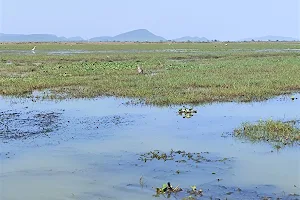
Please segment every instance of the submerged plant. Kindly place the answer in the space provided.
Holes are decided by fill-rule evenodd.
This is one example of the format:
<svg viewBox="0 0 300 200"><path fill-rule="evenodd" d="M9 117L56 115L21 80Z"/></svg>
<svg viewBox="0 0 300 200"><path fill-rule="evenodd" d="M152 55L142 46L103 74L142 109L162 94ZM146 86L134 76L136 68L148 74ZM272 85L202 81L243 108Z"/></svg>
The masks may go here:
<svg viewBox="0 0 300 200"><path fill-rule="evenodd" d="M144 185L144 179L142 175L139 180L140 185L143 189Z"/></svg>
<svg viewBox="0 0 300 200"><path fill-rule="evenodd" d="M286 122L271 120L263 121L261 120L257 123L253 124L247 123L243 123L241 127L237 129L234 130L234 136L240 138L244 138L249 140L253 142L258 142L263 141L271 143L278 149L279 149L284 145L286 145L299 144L300 138L300 130L296 123L300 123L296 121L295 120Z"/></svg>
<svg viewBox="0 0 300 200"><path fill-rule="evenodd" d="M181 200L196 200L196 198L190 195L191 196L185 197Z"/></svg>

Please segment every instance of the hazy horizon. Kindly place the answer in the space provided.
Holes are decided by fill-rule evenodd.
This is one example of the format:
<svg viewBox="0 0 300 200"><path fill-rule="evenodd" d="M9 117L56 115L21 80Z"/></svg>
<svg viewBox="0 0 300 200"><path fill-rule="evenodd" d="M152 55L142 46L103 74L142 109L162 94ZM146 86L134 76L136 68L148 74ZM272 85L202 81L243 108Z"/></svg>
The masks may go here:
<svg viewBox="0 0 300 200"><path fill-rule="evenodd" d="M8 34L54 34L58 36L72 37L79 36L85 39L101 36L114 36L126 32L138 29L146 29L158 36L161 36L167 39L173 39L186 36L192 36L205 37L209 39L226 40L235 40L272 35L273 36L292 37L300 40L300 4L298 0L291 0L287 3L281 0L247 1L230 0L228 1L214 0L202 2L195 0L188 0L184 2L167 0L163 1L155 0L142 2L135 0L120 1L116 0L105 1L89 0L78 2L74 2L70 0L59 1L55 0L49 1L27 0L22 1L18 0L0 0L0 32Z"/></svg>

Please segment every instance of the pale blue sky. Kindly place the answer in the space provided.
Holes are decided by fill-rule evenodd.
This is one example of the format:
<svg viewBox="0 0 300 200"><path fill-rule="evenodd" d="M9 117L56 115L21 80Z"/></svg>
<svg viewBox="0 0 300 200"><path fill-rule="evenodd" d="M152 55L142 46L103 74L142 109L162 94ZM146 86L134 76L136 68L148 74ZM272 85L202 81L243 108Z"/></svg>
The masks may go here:
<svg viewBox="0 0 300 200"><path fill-rule="evenodd" d="M183 36L203 36L209 39L230 40L234 40L252 37L270 35L293 37L300 39L300 0L183 0L85 0L0 0L0 32L5 33L20 33L24 34L41 33L49 33L67 37L76 36L81 36L86 39L97 36L112 36L135 29L144 28L167 39L172 39Z"/></svg>

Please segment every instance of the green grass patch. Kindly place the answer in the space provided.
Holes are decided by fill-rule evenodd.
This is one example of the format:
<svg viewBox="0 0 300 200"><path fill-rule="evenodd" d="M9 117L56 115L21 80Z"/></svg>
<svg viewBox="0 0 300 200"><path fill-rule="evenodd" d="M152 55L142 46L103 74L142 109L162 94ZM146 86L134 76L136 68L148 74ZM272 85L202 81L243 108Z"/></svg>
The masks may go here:
<svg viewBox="0 0 300 200"><path fill-rule="evenodd" d="M237 129L234 130L234 135L239 138L246 139L247 139L253 142L260 142L262 141L270 143L279 148L285 145L287 145L300 144L300 130L297 124L300 121L290 121L286 122L271 120L264 121L260 120L259 122L254 124L248 123L243 123L241 127Z"/></svg>
<svg viewBox="0 0 300 200"><path fill-rule="evenodd" d="M94 97L108 95L123 97L141 98L148 104L164 105L177 104L194 104L218 101L244 101L263 100L277 95L300 91L300 83L299 75L300 67L300 52L286 50L299 48L299 43L269 42L271 43L229 43L227 47L222 43L159 43L115 43L39 43L35 44L21 43L6 43L0 45L0 95L29 96L35 90L49 89L52 93L45 98L78 97ZM136 69L139 64L144 70L145 74L139 75ZM66 54L52 54L56 51L72 51ZM35 54L30 52L33 45L37 46ZM72 53L77 50L89 51L84 53ZM16 51L26 51L20 54Z"/></svg>

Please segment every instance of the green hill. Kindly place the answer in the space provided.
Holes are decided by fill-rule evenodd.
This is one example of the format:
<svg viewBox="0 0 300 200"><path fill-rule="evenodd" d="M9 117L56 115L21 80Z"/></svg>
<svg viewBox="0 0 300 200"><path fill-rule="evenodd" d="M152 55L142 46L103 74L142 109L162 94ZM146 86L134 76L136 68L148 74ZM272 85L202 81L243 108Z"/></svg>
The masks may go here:
<svg viewBox="0 0 300 200"><path fill-rule="evenodd" d="M189 42L187 41L194 42L208 42L209 40L207 38L203 37L199 38L201 37L196 37L184 36L186 37L183 37L179 38L173 40L176 42Z"/></svg>
<svg viewBox="0 0 300 200"><path fill-rule="evenodd" d="M156 35L145 29L139 29L135 30L120 34L113 37L106 36L102 37L99 37L91 38L90 41L118 41L122 42L129 41L133 41L144 42L148 41L149 42L153 42L166 41L166 39L162 37Z"/></svg>
<svg viewBox="0 0 300 200"><path fill-rule="evenodd" d="M298 39L290 37L275 36L269 35L268 36L258 37L248 38L241 40L244 41L252 41L250 40L259 41L298 41Z"/></svg>
<svg viewBox="0 0 300 200"><path fill-rule="evenodd" d="M0 41L3 42L50 42L69 41L84 41L84 39L80 37L73 37L69 38L63 37L59 37L55 35L51 34L27 34L29 35L21 34L5 34L1 33L0 36Z"/></svg>

